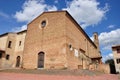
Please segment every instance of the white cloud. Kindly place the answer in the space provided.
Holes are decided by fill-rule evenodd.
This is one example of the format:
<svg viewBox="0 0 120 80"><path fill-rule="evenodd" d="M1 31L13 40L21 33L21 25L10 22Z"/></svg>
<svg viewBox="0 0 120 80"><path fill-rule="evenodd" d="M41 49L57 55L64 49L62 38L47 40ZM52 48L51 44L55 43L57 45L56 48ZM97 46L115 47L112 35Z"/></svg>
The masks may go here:
<svg viewBox="0 0 120 80"><path fill-rule="evenodd" d="M113 55L114 54L110 53L107 55L103 56L102 61L104 62L109 59L113 59Z"/></svg>
<svg viewBox="0 0 120 80"><path fill-rule="evenodd" d="M57 4L58 2L58 0L55 0L54 3Z"/></svg>
<svg viewBox="0 0 120 80"><path fill-rule="evenodd" d="M80 23L83 28L85 28L92 25L93 26L97 24L102 21L105 17L105 15L108 10L108 6L106 3L106 6L102 8L98 7L101 4L95 0L73 0L70 2L66 1L67 7L62 9L62 10L66 10L75 18L78 23ZM45 4L45 1L43 0L29 0L25 1L25 2L22 7L22 10L16 12L16 14L14 16L15 19L16 17L17 21L22 22L29 22L42 13L42 12L47 11L56 11L57 9L58 8L54 5L49 5ZM54 3L57 3L58 1L59 0L55 0Z"/></svg>
<svg viewBox="0 0 120 80"><path fill-rule="evenodd" d="M108 28L115 28L115 25L109 25Z"/></svg>
<svg viewBox="0 0 120 80"><path fill-rule="evenodd" d="M15 32L19 32L27 29L27 25L24 25L20 27L15 27L10 31Z"/></svg>
<svg viewBox="0 0 120 80"><path fill-rule="evenodd" d="M97 24L102 21L105 17L105 15L108 10L108 6L106 3L105 7L101 8L99 7L97 7L101 4L95 0L74 0L70 2L67 2L67 8L63 8L63 10L67 10L77 21L79 23L80 23L82 28L85 28L92 25L93 26Z"/></svg>
<svg viewBox="0 0 120 80"><path fill-rule="evenodd" d="M106 50L111 50L111 48L113 45L117 45L120 44L120 35L119 37L120 33L120 29L115 29L117 30L113 30L109 32L104 32L100 33L99 37L100 45L104 47L101 49L106 49L104 50L108 49Z"/></svg>
<svg viewBox="0 0 120 80"><path fill-rule="evenodd" d="M47 6L47 10L50 11L56 11L57 9L57 7L53 6Z"/></svg>
<svg viewBox="0 0 120 80"><path fill-rule="evenodd" d="M6 13L0 12L0 16L4 17L5 18L9 18L9 17Z"/></svg>
<svg viewBox="0 0 120 80"><path fill-rule="evenodd" d="M57 10L57 7L53 5L51 6L44 3L44 0L28 0L23 4L22 8L23 9L17 12L16 13L14 16L17 20L17 21L22 22L29 22L42 13L42 12L47 11L53 11Z"/></svg>

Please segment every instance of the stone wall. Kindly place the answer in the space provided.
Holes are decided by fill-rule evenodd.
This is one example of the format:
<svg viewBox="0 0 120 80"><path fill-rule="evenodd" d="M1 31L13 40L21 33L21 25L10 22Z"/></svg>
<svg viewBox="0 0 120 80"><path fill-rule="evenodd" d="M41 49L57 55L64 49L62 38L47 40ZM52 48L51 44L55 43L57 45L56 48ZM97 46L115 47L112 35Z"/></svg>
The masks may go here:
<svg viewBox="0 0 120 80"><path fill-rule="evenodd" d="M79 66L82 64L83 69L87 69L89 68L89 64L91 63L90 57L95 54L99 54L97 49L91 42L83 31L80 27L81 26L76 25L78 24L76 23L75 22L69 15L66 15L65 17L66 21L65 19L66 25L65 23L66 27L65 25L67 44L72 46L74 48L72 49L76 49L79 53L81 49L86 57L81 60L80 58L74 56L74 50L73 51L73 52L68 49L67 50L67 58L68 66L69 68L78 69L78 65ZM68 45L67 48L69 47Z"/></svg>
<svg viewBox="0 0 120 80"><path fill-rule="evenodd" d="M23 50L24 46L25 36L26 32L24 32L20 34L14 33L9 33L1 37L0 38L0 46L1 44L0 49L3 49L5 51L4 56L0 61L1 67L2 68L6 68L4 69L9 68L15 68L16 66L16 60L17 56L20 56L21 57L20 64L20 68L22 63ZM11 41L11 45L12 46L8 47L9 43L10 40ZM6 56L9 55L9 59L6 59ZM21 45L19 45L19 41L22 41Z"/></svg>
<svg viewBox="0 0 120 80"><path fill-rule="evenodd" d="M110 68L109 64L94 64L96 63L92 64L89 66L89 70L95 70L106 73L110 74Z"/></svg>
<svg viewBox="0 0 120 80"><path fill-rule="evenodd" d="M113 52L113 56L115 65L116 72L119 73L120 73L120 63L117 63L117 59L120 59L120 53L117 53L117 49L120 49L120 48L119 44L118 46L112 48Z"/></svg>
<svg viewBox="0 0 120 80"><path fill-rule="evenodd" d="M5 50L6 49L6 45L8 36L7 35L3 35L5 36L0 37L0 48L1 50Z"/></svg>

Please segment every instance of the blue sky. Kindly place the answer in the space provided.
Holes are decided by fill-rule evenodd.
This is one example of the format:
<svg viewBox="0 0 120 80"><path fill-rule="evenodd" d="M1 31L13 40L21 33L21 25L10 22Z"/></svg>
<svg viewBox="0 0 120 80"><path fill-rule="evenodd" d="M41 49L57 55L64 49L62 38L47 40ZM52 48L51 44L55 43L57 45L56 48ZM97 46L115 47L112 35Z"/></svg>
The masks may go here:
<svg viewBox="0 0 120 80"><path fill-rule="evenodd" d="M46 11L66 10L67 10L81 26L89 36L92 40L93 37L92 36L93 32L98 32L99 36L100 47L102 54L103 58L103 62L104 61L109 58L112 58L113 54L112 56L111 46L113 45L120 44L120 21L119 23L120 15L120 8L119 6L120 0L10 0L12 1L6 0L0 0L0 34L2 34L8 32L15 32L20 31L26 29L26 25L32 20L43 12Z"/></svg>

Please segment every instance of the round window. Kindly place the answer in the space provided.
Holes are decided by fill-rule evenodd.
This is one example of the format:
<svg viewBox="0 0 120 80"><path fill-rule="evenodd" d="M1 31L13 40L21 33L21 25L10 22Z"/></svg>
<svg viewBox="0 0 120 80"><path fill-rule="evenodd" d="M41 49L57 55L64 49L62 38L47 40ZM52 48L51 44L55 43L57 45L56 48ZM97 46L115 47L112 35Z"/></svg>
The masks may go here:
<svg viewBox="0 0 120 80"><path fill-rule="evenodd" d="M41 26L43 29L46 25L46 21L45 20L41 22Z"/></svg>

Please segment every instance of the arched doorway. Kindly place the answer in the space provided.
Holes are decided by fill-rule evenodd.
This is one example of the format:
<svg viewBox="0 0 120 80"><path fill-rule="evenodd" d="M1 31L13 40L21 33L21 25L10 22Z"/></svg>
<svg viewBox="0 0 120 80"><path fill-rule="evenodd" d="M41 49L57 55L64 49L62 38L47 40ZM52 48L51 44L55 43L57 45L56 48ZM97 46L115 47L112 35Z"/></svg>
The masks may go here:
<svg viewBox="0 0 120 80"><path fill-rule="evenodd" d="M39 54L38 52L38 68L44 68L44 52L40 52Z"/></svg>
<svg viewBox="0 0 120 80"><path fill-rule="evenodd" d="M16 61L16 67L20 67L20 56L17 56Z"/></svg>

